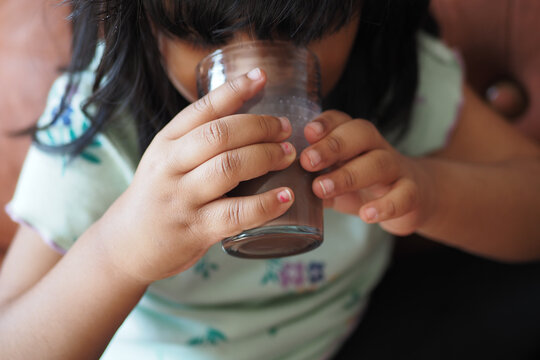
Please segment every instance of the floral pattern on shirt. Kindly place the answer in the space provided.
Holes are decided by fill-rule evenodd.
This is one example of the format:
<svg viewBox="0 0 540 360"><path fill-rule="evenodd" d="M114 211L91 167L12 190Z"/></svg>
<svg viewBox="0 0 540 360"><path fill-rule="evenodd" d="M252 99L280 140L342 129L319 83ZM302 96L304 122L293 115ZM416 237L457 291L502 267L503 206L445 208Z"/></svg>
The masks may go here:
<svg viewBox="0 0 540 360"><path fill-rule="evenodd" d="M192 338L187 343L192 346L211 345L218 345L219 343L226 342L227 338L224 333L218 330L213 328L208 328L205 335Z"/></svg>
<svg viewBox="0 0 540 360"><path fill-rule="evenodd" d="M61 102L51 109L50 115L51 123L46 126L41 132L45 135L40 138L40 141L51 146L59 146L71 143L76 140L90 128L90 121L81 108L80 110L81 102L74 100L80 88L76 84L71 86L65 99L64 103ZM101 164L101 159L97 154L97 150L102 147L99 134L92 139L92 140L78 155L81 159L93 164ZM72 158L68 155L62 156L63 172L65 172L67 165Z"/></svg>
<svg viewBox="0 0 540 360"><path fill-rule="evenodd" d="M207 256L206 256L202 258L196 263L196 264L193 269L194 272L200 275L204 279L209 279L211 275L212 272L218 271L219 267L218 263L211 262Z"/></svg>
<svg viewBox="0 0 540 360"><path fill-rule="evenodd" d="M272 259L267 261L267 268L261 280L261 284L264 285L271 283L279 284L283 289L296 289L300 290L319 285L325 281L325 263L318 261L311 261L307 262L299 261L286 261L282 259Z"/></svg>

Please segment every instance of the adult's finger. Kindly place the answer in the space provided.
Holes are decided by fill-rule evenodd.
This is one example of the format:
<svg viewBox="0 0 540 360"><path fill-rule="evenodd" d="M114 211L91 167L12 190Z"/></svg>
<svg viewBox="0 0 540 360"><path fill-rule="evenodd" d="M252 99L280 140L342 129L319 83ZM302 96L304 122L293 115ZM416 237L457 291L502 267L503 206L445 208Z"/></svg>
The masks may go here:
<svg viewBox="0 0 540 360"><path fill-rule="evenodd" d="M335 110L327 110L320 114L305 126L304 130L304 134L309 143L313 143L318 141L342 124L347 122L351 120L351 117L347 114L343 112Z"/></svg>
<svg viewBox="0 0 540 360"><path fill-rule="evenodd" d="M381 222L398 218L405 215L414 209L418 205L419 199L419 193L416 184L411 180L407 178L401 178L394 184L392 188L385 196L365 204L360 210L360 216L365 222L372 223Z"/></svg>
<svg viewBox="0 0 540 360"><path fill-rule="evenodd" d="M361 190L372 186L376 184L381 184L385 185L394 182L399 175L400 171L400 167L395 158L388 151L377 149L366 153L351 160L335 170L331 172L318 177L313 181L313 189L316 195L322 198L328 198L355 191Z"/></svg>
<svg viewBox="0 0 540 360"><path fill-rule="evenodd" d="M309 146L302 152L300 160L303 167L309 171L319 171L340 162L346 161L362 153L379 148L385 148L387 144L373 124L367 121L359 119L355 119L340 124L327 133L321 140Z"/></svg>

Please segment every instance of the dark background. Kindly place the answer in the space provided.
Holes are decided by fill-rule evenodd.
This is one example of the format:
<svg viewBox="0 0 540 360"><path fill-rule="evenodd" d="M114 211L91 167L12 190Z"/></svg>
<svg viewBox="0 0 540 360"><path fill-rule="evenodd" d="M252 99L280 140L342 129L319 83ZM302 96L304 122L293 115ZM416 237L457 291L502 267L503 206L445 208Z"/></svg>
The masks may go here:
<svg viewBox="0 0 540 360"><path fill-rule="evenodd" d="M440 245L435 245L418 238L404 238L398 240L393 263L373 294L371 303L363 320L336 359L384 359L445 360L456 359L525 360L540 359L540 263L514 264L505 264L481 258ZM411 240L415 249L420 245L426 247L421 250L409 251Z"/></svg>

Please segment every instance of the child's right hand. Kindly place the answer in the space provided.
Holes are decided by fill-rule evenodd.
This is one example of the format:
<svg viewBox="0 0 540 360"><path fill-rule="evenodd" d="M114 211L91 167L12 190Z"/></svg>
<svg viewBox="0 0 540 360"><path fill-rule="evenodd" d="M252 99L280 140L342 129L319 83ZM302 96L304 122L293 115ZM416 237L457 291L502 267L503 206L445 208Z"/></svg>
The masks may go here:
<svg viewBox="0 0 540 360"><path fill-rule="evenodd" d="M256 227L284 213L292 203L292 190L285 188L278 188L262 194L247 197L229 198L223 196L241 181L260 176L270 171L283 169L290 165L296 156L293 146L289 143L283 143L291 134L290 122L275 117L248 114L232 115L249 99L264 87L266 75L257 69L220 87L181 111L154 139L144 154L135 174L133 182L122 196L116 201L96 225L110 261L134 278L147 283L173 275L187 269L205 254L209 247L226 237L234 235L245 229Z"/></svg>

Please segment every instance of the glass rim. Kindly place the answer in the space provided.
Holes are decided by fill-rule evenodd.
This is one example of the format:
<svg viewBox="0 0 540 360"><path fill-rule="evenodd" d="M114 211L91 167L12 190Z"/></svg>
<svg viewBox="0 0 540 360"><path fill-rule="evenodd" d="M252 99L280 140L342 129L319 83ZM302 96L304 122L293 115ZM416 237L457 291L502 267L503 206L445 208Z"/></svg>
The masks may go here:
<svg viewBox="0 0 540 360"><path fill-rule="evenodd" d="M317 55L310 49L303 45L296 45L290 41L280 40L251 40L247 41L243 41L236 43L226 45L215 50L203 58L197 63L196 67L196 71L199 72L203 64L211 59L223 54L225 52L233 51L237 49L246 48L256 48L261 47L261 45L281 48L286 47L290 49L293 49L305 51L316 63L319 67L319 60Z"/></svg>

